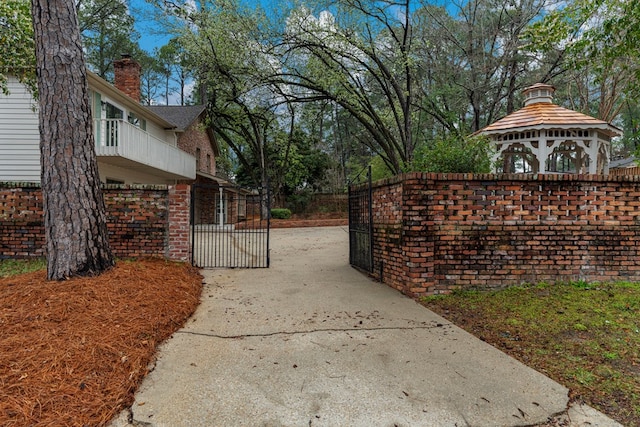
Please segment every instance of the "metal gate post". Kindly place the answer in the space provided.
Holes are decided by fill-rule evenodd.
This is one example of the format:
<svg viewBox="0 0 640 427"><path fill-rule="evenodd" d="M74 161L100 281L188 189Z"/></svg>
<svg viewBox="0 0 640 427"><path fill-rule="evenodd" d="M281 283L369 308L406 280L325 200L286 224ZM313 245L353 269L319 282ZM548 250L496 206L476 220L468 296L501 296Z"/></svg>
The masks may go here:
<svg viewBox="0 0 640 427"><path fill-rule="evenodd" d="M219 204L218 209L219 221L219 226L222 227L224 226L224 206L223 189L221 186L219 189Z"/></svg>
<svg viewBox="0 0 640 427"><path fill-rule="evenodd" d="M354 258L353 254L354 250L353 246L354 246L352 231L351 230L353 219L352 215L354 215L352 203L353 203L353 197L351 187L352 183L350 182L347 186L347 213L349 220L349 265L354 265Z"/></svg>
<svg viewBox="0 0 640 427"><path fill-rule="evenodd" d="M268 214L267 218L266 241L266 267L269 268L270 266L270 225L271 213L270 204L271 200L270 185L268 184L266 189L267 193L267 208Z"/></svg>
<svg viewBox="0 0 640 427"><path fill-rule="evenodd" d="M373 223L372 190L372 176L370 165L367 169L367 179L360 183L357 189L352 188L353 183L348 186L349 208L349 261L351 265L371 273L373 272Z"/></svg>
<svg viewBox="0 0 640 427"><path fill-rule="evenodd" d="M372 168L369 164L368 171L368 203L369 241L369 252L370 258L369 262L370 268L369 272L373 272L374 268L374 263L373 248L374 250L373 233L374 229L373 224L373 217L372 176Z"/></svg>
<svg viewBox="0 0 640 427"><path fill-rule="evenodd" d="M195 182L191 187L190 213L190 220L191 234L190 232L191 238L191 264L195 266L195 248L196 232L195 215L196 195L196 191L197 185Z"/></svg>

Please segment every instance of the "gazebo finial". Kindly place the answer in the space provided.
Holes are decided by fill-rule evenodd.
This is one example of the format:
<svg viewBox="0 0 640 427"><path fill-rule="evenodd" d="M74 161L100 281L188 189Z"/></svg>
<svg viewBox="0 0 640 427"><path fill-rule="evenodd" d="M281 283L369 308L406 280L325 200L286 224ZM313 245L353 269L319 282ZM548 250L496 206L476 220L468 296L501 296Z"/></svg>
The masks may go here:
<svg viewBox="0 0 640 427"><path fill-rule="evenodd" d="M532 104L539 103L553 103L553 95L555 91L555 87L551 85L542 83L538 83L526 88L522 92L525 98L524 106Z"/></svg>

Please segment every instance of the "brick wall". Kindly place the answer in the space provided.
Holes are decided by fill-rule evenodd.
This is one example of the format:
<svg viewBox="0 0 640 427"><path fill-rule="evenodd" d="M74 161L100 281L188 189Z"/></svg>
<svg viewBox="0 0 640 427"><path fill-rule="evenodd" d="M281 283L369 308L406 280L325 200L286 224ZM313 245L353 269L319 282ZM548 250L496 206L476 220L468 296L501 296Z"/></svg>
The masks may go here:
<svg viewBox="0 0 640 427"><path fill-rule="evenodd" d="M190 191L188 185L168 186L139 186L107 185L102 189L105 201L110 245L116 257L164 256L177 260L188 260L190 248L188 232L189 228L189 197ZM45 248L41 191L39 185L27 183L0 183L0 259L43 257Z"/></svg>
<svg viewBox="0 0 640 427"><path fill-rule="evenodd" d="M216 163L215 154L205 127L199 118L193 122L184 132L179 134L177 146L182 150L196 157L198 167L197 172L204 172L210 175L216 175Z"/></svg>
<svg viewBox="0 0 640 427"><path fill-rule="evenodd" d="M168 241L166 246L164 255L169 259L180 261L189 261L191 253L190 240L190 186L186 184L179 184L174 186L169 186L168 197Z"/></svg>
<svg viewBox="0 0 640 427"><path fill-rule="evenodd" d="M30 183L0 183L0 259L9 258L17 258L40 257L44 256L44 238L42 198L40 186Z"/></svg>
<svg viewBox="0 0 640 427"><path fill-rule="evenodd" d="M415 173L375 183L373 194L374 228L374 277L411 296L450 292L459 288L497 288L526 283L565 281L581 279L591 281L631 280L640 281L640 177L618 177L563 175L513 175L421 174Z"/></svg>

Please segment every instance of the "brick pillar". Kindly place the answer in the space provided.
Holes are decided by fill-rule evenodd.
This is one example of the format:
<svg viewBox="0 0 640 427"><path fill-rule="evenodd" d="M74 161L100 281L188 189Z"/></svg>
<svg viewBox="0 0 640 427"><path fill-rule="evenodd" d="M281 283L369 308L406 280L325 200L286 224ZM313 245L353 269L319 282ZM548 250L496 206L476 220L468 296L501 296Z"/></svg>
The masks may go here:
<svg viewBox="0 0 640 427"><path fill-rule="evenodd" d="M139 63L131 58L130 55L122 55L122 59L114 61L115 87L123 92L138 103L140 102L141 95L140 82L140 77L141 67Z"/></svg>
<svg viewBox="0 0 640 427"><path fill-rule="evenodd" d="M171 260L180 261L189 261L191 257L190 232L190 186L186 184L178 184L173 186L169 186L169 228L167 250L166 257Z"/></svg>
<svg viewBox="0 0 640 427"><path fill-rule="evenodd" d="M433 188L433 184L425 179L426 175L418 173L406 174L402 187L402 226L403 230L402 253L404 257L404 286L403 293L412 297L417 297L434 293L433 288L435 284L434 271L434 242L430 235L434 232L432 215L430 215L431 204L429 191L424 189Z"/></svg>

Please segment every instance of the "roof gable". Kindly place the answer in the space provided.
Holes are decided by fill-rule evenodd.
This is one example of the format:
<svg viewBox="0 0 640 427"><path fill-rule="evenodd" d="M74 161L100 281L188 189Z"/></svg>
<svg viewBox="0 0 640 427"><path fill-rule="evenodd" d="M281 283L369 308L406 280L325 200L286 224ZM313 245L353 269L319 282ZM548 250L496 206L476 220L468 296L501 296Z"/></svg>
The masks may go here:
<svg viewBox="0 0 640 427"><path fill-rule="evenodd" d="M205 105L197 105L193 106L153 106L147 107L156 114L175 125L178 131L184 131L193 123L198 119L205 109Z"/></svg>

